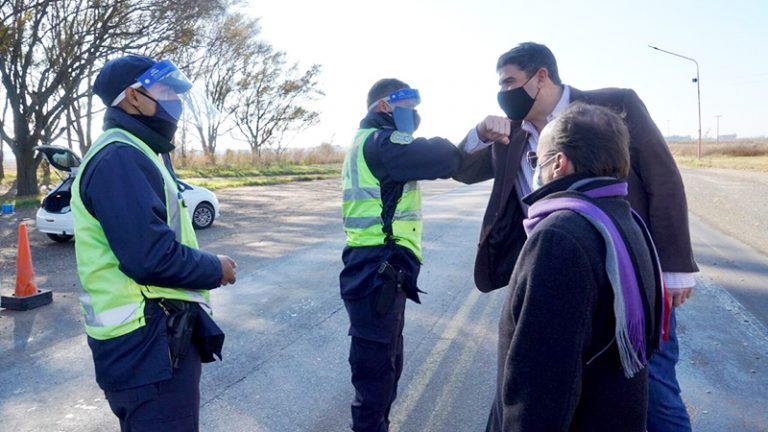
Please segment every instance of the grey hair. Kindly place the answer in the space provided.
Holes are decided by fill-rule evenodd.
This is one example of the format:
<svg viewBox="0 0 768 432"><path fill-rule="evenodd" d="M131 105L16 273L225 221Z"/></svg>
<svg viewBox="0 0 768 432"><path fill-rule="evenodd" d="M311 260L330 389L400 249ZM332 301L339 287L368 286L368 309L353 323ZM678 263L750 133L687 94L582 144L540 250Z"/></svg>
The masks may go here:
<svg viewBox="0 0 768 432"><path fill-rule="evenodd" d="M619 178L626 178L630 169L629 133L625 123L619 115L604 107L577 102L572 104L553 121L552 130L552 153L563 152L574 165L575 172L589 173L594 176L609 176Z"/></svg>

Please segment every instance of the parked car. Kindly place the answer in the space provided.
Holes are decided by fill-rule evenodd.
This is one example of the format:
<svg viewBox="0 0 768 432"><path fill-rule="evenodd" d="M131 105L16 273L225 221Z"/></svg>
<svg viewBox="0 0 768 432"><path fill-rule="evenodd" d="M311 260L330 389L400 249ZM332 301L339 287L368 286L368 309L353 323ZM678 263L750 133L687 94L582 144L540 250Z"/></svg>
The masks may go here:
<svg viewBox="0 0 768 432"><path fill-rule="evenodd" d="M69 149L61 146L47 145L34 148L42 154L52 167L67 174L61 183L43 199L36 215L36 223L38 231L46 233L49 238L57 242L67 242L74 237L74 223L70 209L71 189L82 159ZM203 187L190 185L178 179L178 185L190 216L193 226L197 229L204 229L210 227L216 218L220 216L218 200L214 193Z"/></svg>

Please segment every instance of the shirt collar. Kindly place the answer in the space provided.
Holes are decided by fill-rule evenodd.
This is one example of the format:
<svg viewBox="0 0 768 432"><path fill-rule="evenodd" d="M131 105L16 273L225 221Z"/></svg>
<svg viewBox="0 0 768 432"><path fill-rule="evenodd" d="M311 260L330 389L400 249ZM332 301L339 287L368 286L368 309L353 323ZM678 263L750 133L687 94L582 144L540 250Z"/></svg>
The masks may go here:
<svg viewBox="0 0 768 432"><path fill-rule="evenodd" d="M558 115L567 108L570 103L570 97L571 93L569 85L563 85L563 91L560 99L556 105L553 110L547 117L547 122L551 121ZM533 134L538 137L539 132L538 132L533 124L527 120L523 120L521 126L522 129L530 134Z"/></svg>
<svg viewBox="0 0 768 432"><path fill-rule="evenodd" d="M382 112L377 112L369 111L366 116L360 123L360 128L392 129L395 129L394 119L390 114Z"/></svg>

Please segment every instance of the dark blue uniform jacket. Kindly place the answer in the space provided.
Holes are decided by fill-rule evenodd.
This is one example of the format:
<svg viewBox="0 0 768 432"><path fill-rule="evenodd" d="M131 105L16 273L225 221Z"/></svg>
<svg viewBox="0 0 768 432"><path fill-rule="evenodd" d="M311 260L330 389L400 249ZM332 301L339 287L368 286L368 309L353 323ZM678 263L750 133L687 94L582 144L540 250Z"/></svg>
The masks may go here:
<svg viewBox="0 0 768 432"><path fill-rule="evenodd" d="M101 224L111 248L120 263L120 270L139 284L192 289L211 289L219 286L222 276L221 266L217 257L210 253L187 247L176 242L174 232L166 223L165 192L161 175L154 163L144 153L126 144L112 144L93 157L84 171L78 174L81 178L81 197L86 208ZM147 326L120 337L103 341L87 338L94 357L97 383L106 391L115 391L169 379L172 372L168 356L168 344L163 314L156 305L149 303L146 309ZM161 136L118 108L109 108L105 116L104 129L119 127L132 133L154 148L160 148ZM167 153L164 157L170 169Z"/></svg>
<svg viewBox="0 0 768 432"><path fill-rule="evenodd" d="M390 142L390 137L395 128L391 115L384 113L370 113L360 122L360 128L378 128L380 132L369 136L364 145L364 156L367 164L381 185L381 195L384 206L383 213L385 222L391 220L405 183L414 180L432 180L440 178L450 178L458 168L460 161L459 150L450 142L442 138L415 138L409 145L398 144ZM345 247L342 257L344 268L340 275L341 297L346 300L354 300L367 296L377 288L377 271L382 262L386 260L404 270L408 275L408 284L415 288L420 266L420 262L411 251L404 247L371 246L369 247Z"/></svg>

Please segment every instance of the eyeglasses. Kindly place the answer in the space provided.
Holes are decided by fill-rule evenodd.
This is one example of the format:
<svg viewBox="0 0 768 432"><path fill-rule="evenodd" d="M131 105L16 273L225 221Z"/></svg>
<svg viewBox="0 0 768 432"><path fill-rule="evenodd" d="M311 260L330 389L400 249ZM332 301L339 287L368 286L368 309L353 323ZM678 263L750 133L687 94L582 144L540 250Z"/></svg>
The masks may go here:
<svg viewBox="0 0 768 432"><path fill-rule="evenodd" d="M535 170L537 166L543 167L555 160L557 154L555 154L550 157L543 162L539 164L539 158L536 152L532 151L528 151L526 154L526 158L528 163L532 170Z"/></svg>

